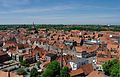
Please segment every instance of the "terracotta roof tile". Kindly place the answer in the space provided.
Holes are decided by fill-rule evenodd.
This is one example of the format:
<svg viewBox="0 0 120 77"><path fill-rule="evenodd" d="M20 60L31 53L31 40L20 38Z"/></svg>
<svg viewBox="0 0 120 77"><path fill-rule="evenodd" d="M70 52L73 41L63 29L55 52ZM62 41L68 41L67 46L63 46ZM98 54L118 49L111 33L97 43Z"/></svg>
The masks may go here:
<svg viewBox="0 0 120 77"><path fill-rule="evenodd" d="M86 75L90 74L93 70L93 68L92 64L88 64L84 65L80 68L76 70L73 70L69 72L70 76L76 76L84 73Z"/></svg>
<svg viewBox="0 0 120 77"><path fill-rule="evenodd" d="M0 77L24 77L21 75L16 75L15 73L9 72L11 73L7 72L0 71Z"/></svg>
<svg viewBox="0 0 120 77"><path fill-rule="evenodd" d="M85 77L107 77L105 75L97 71L93 71L87 76Z"/></svg>
<svg viewBox="0 0 120 77"><path fill-rule="evenodd" d="M97 57L97 64L99 64L103 63L112 59L113 58L103 58Z"/></svg>
<svg viewBox="0 0 120 77"><path fill-rule="evenodd" d="M83 65L81 68L83 69L85 75L87 75L93 71L94 70L92 64L85 64L87 65Z"/></svg>
<svg viewBox="0 0 120 77"><path fill-rule="evenodd" d="M98 45L94 45L89 47L84 45L85 46L76 46L75 48L77 52L81 52L86 51L89 53L89 52L93 52L97 50L99 46Z"/></svg>
<svg viewBox="0 0 120 77"><path fill-rule="evenodd" d="M110 42L108 45L107 43L107 47L109 50L113 49L118 50L119 46L118 44L112 44L114 43L111 44Z"/></svg>
<svg viewBox="0 0 120 77"><path fill-rule="evenodd" d="M69 73L71 77L74 76L76 76L84 73L83 69L82 68L78 68L80 69L74 70Z"/></svg>

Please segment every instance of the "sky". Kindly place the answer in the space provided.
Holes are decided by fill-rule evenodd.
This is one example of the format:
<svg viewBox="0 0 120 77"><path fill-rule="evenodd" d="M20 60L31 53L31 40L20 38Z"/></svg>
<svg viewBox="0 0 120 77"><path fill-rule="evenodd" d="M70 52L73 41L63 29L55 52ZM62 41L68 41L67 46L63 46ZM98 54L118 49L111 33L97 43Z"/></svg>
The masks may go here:
<svg viewBox="0 0 120 77"><path fill-rule="evenodd" d="M37 24L120 24L120 0L0 0L0 24L31 24L34 22Z"/></svg>

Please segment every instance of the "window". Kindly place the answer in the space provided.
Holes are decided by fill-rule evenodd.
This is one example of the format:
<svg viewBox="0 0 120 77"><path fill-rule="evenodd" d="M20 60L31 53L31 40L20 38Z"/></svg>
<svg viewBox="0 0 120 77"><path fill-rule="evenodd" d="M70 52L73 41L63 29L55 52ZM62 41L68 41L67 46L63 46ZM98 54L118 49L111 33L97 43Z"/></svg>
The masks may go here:
<svg viewBox="0 0 120 77"><path fill-rule="evenodd" d="M73 68L77 68L76 64L73 64Z"/></svg>

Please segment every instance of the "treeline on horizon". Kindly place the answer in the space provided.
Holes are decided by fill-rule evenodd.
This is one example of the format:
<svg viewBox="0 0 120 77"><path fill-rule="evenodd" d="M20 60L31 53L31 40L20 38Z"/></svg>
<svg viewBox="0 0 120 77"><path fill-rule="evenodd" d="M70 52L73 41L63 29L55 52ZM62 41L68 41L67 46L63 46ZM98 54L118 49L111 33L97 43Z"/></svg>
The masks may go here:
<svg viewBox="0 0 120 77"><path fill-rule="evenodd" d="M120 25L109 25L111 26L105 25L65 25L59 24L59 25L45 24L35 24L36 29L42 28L46 28L48 30L56 29L57 30L62 30L67 31L74 30L78 30L93 31L120 31ZM15 24L17 25L14 24L12 25L0 25L0 30L9 30L21 28L28 28L28 30L32 30L33 24Z"/></svg>

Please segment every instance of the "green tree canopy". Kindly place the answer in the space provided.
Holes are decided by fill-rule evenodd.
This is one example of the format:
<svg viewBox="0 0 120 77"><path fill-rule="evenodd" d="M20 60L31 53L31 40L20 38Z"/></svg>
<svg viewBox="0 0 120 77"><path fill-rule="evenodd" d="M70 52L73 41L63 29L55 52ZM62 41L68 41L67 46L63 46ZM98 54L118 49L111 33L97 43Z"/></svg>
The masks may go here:
<svg viewBox="0 0 120 77"><path fill-rule="evenodd" d="M21 66L29 67L29 63L25 60L24 60L20 62Z"/></svg>
<svg viewBox="0 0 120 77"><path fill-rule="evenodd" d="M30 77L38 77L38 72L36 68L32 68L30 72Z"/></svg>
<svg viewBox="0 0 120 77"><path fill-rule="evenodd" d="M120 77L120 61L116 59L113 59L113 60L105 62L103 65L103 69L106 75L110 76L111 77Z"/></svg>
<svg viewBox="0 0 120 77"><path fill-rule="evenodd" d="M61 71L60 73L60 77L70 77L69 72L69 68L68 67L64 67Z"/></svg>
<svg viewBox="0 0 120 77"><path fill-rule="evenodd" d="M18 76L19 75L24 75L28 73L22 68L19 68L17 71Z"/></svg>
<svg viewBox="0 0 120 77"><path fill-rule="evenodd" d="M114 66L112 66L111 71L111 75L109 76L114 77L120 77L120 63L116 63L118 64L114 64Z"/></svg>
<svg viewBox="0 0 120 77"><path fill-rule="evenodd" d="M40 68L40 66L41 62L39 60L37 63L37 67Z"/></svg>
<svg viewBox="0 0 120 77"><path fill-rule="evenodd" d="M59 62L55 61L52 62L48 65L46 69L41 76L44 77L57 77L55 76L60 75L60 66Z"/></svg>
<svg viewBox="0 0 120 77"><path fill-rule="evenodd" d="M53 70L49 69L46 69L42 75L41 77L54 77L53 74Z"/></svg>

